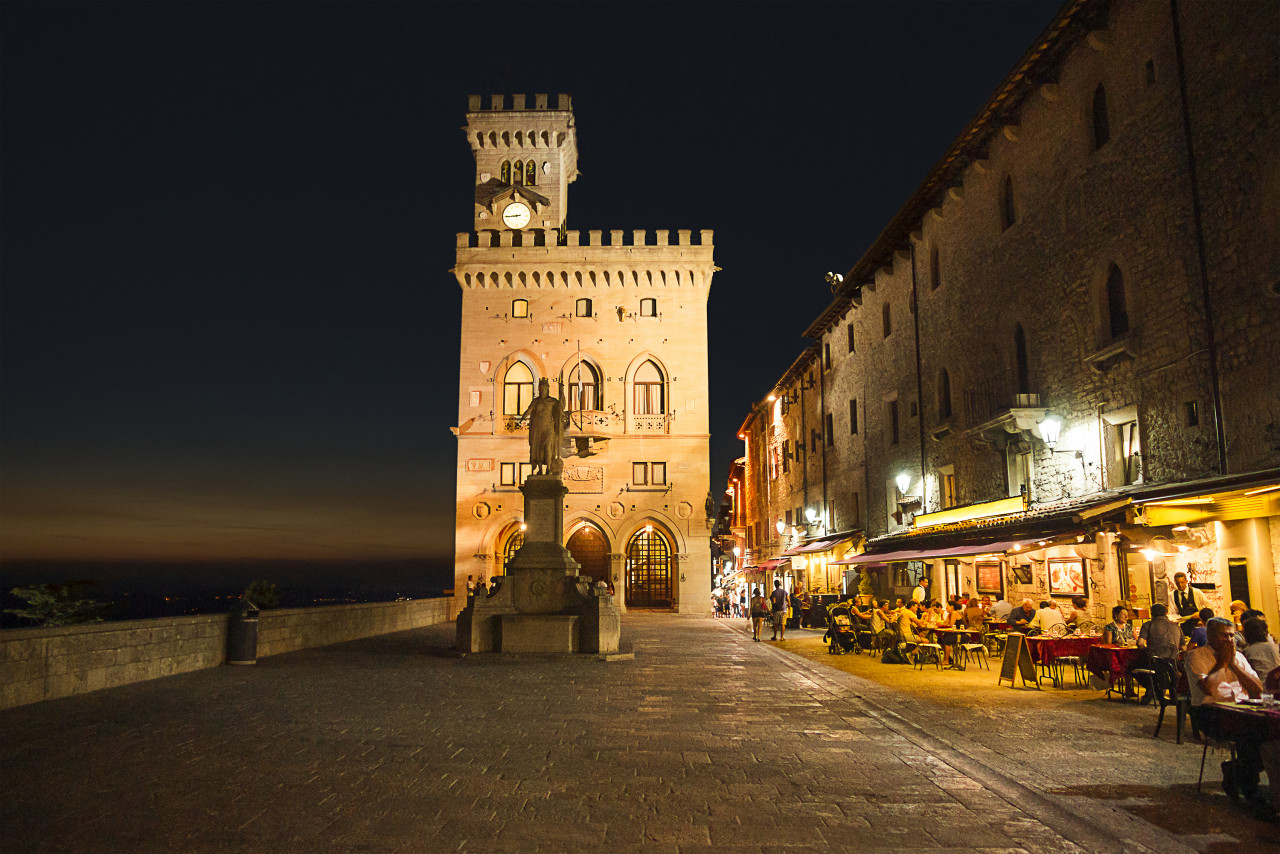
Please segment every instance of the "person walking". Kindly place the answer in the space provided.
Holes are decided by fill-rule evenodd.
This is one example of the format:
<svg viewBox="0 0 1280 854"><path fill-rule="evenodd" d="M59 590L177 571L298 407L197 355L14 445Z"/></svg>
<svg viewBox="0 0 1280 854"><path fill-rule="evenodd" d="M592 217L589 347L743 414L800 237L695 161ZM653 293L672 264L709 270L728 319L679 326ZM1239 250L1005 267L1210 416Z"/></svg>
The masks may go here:
<svg viewBox="0 0 1280 854"><path fill-rule="evenodd" d="M768 604L760 589L753 587L749 607L750 622L752 629L753 641L760 642L761 638L762 623L768 612Z"/></svg>
<svg viewBox="0 0 1280 854"><path fill-rule="evenodd" d="M782 585L781 580L775 580L774 589L769 596L770 600L773 634L772 641L785 640L786 616L788 604L788 596Z"/></svg>

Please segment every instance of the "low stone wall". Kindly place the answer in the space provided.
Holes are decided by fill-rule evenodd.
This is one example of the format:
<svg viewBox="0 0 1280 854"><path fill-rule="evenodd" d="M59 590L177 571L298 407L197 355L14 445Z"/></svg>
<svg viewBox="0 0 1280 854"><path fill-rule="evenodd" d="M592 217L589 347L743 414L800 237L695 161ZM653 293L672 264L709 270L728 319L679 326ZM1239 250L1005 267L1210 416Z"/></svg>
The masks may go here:
<svg viewBox="0 0 1280 854"><path fill-rule="evenodd" d="M228 614L219 614L46 628L0 630L0 709L221 665L225 660ZM258 655L262 657L420 627L454 619L458 608L457 599L445 598L262 611L258 627Z"/></svg>

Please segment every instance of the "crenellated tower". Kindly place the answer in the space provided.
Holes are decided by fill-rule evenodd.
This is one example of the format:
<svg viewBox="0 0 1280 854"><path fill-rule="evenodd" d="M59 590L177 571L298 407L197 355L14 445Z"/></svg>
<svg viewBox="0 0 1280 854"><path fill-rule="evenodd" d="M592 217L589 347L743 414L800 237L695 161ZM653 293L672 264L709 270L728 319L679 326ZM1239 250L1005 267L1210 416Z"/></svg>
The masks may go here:
<svg viewBox="0 0 1280 854"><path fill-rule="evenodd" d="M462 291L457 437L458 443L455 590L463 598L468 580L500 578L525 537L524 501L520 489L530 469L525 411L543 378L570 413L564 448L563 543L586 576L613 587L622 605L707 614L710 596L707 338L706 311L714 264L711 230L566 229L568 185L577 177L577 139L569 96L515 96L470 97L465 133L475 159L475 231L456 234L456 263L451 271Z"/></svg>
<svg viewBox="0 0 1280 854"><path fill-rule="evenodd" d="M465 132L473 150L476 165L474 227L475 232L531 229L562 230L567 218L567 186L578 177L576 137L570 97L560 93L553 108L546 94L535 94L530 105L527 95L491 95L486 109L482 96L470 96Z"/></svg>

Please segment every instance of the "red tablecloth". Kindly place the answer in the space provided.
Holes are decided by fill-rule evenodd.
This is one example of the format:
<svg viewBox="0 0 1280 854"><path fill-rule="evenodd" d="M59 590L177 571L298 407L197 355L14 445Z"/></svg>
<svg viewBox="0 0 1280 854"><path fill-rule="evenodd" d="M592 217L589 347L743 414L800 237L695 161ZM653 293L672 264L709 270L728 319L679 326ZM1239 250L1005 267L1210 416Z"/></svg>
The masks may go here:
<svg viewBox="0 0 1280 854"><path fill-rule="evenodd" d="M1089 648L1087 664L1089 672L1110 682L1124 678L1129 668L1140 652L1139 648L1097 644Z"/></svg>
<svg viewBox="0 0 1280 854"><path fill-rule="evenodd" d="M1027 639L1033 661L1038 664L1051 664L1057 657L1072 656L1085 657L1091 648L1099 643L1100 637L1065 637L1061 638L1045 637L1033 637Z"/></svg>
<svg viewBox="0 0 1280 854"><path fill-rule="evenodd" d="M1202 707L1213 722L1219 737L1234 740L1255 740L1259 742L1270 740L1280 740L1280 709L1271 709L1263 710L1252 706L1222 703L1209 703Z"/></svg>

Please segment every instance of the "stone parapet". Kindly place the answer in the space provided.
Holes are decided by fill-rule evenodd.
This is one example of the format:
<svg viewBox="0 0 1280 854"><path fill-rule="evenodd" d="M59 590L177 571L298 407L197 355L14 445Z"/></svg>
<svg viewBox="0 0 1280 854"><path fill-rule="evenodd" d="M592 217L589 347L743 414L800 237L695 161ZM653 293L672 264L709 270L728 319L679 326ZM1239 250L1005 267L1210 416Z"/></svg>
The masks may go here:
<svg viewBox="0 0 1280 854"><path fill-rule="evenodd" d="M228 614L207 615L91 624L78 626L5 630L0 633L0 709L222 665L225 659ZM391 602L262 611L258 627L258 656L262 657L445 622L454 618L459 606L453 597Z"/></svg>

